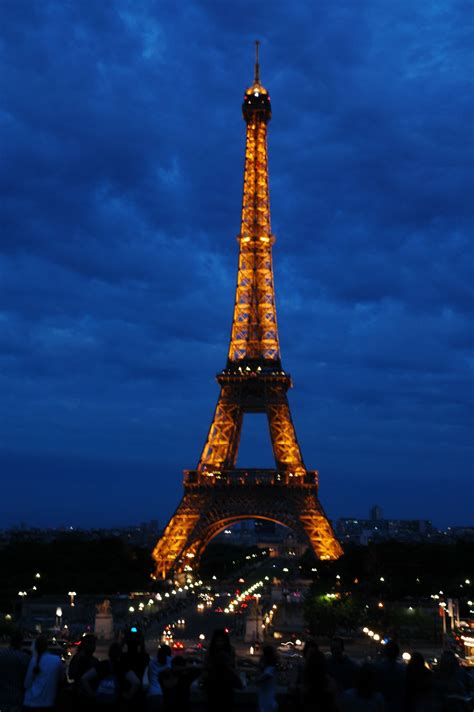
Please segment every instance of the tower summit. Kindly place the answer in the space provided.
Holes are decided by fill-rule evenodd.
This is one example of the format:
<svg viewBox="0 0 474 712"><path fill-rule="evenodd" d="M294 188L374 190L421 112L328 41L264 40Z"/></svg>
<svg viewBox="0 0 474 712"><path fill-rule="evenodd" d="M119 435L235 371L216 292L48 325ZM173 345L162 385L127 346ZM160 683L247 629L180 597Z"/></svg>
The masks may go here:
<svg viewBox="0 0 474 712"><path fill-rule="evenodd" d="M257 41L254 82L245 92L242 109L246 127L246 139L243 196L240 232L238 236L239 254L235 299L230 341L226 366L217 377L220 393L209 432L196 469L184 471L184 496L152 553L156 563L156 577L166 578L172 570L179 572L194 570L204 549L212 538L223 529L242 519L265 519L285 525L306 539L320 559L336 559L343 553L318 499L318 472L306 469L295 433L286 393L292 384L290 376L282 369L277 325L272 256L272 249L275 239L271 231L268 174L267 130L271 115L270 95L260 80L259 45ZM276 469L238 469L236 463L244 414L251 412L267 415Z"/></svg>

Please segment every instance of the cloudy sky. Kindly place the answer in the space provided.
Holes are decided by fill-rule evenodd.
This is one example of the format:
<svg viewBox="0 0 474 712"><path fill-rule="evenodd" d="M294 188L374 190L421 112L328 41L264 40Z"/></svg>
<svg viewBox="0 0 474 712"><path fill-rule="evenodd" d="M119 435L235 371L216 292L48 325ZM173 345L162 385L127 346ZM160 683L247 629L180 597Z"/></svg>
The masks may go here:
<svg viewBox="0 0 474 712"><path fill-rule="evenodd" d="M271 93L273 112L269 135L272 223L276 238L274 261L283 364L296 383L289 400L307 467L320 469L320 497L330 517L361 515L378 502L387 516L431 518L437 525L472 523L472 296L474 48L472 3L461 0L308 0L304 1L148 0L0 0L0 291L0 469L3 475L0 524L104 525L158 518L162 524L180 500L182 469L196 466L218 395L214 374L225 365L234 297L245 134L241 111L242 94L252 78L253 39L261 38L261 78ZM264 415L246 418L238 465L271 466L270 445Z"/></svg>

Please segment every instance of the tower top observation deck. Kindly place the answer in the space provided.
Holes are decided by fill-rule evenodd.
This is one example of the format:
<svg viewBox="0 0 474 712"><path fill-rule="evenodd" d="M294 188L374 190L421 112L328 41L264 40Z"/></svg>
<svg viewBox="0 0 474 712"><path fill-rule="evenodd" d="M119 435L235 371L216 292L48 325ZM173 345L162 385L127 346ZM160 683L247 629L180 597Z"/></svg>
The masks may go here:
<svg viewBox="0 0 474 712"><path fill-rule="evenodd" d="M254 78L253 84L245 91L242 108L244 119L248 123L258 117L268 122L271 117L271 106L269 93L265 87L261 84L260 77L259 52L259 42L257 39L256 44L256 56Z"/></svg>

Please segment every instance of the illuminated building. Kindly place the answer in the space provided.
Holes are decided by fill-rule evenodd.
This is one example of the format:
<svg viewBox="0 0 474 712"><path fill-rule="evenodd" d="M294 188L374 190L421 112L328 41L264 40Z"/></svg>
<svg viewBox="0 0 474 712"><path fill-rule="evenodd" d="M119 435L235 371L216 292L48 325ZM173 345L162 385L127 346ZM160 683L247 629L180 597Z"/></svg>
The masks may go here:
<svg viewBox="0 0 474 712"><path fill-rule="evenodd" d="M226 367L217 377L220 393L211 426L197 467L184 473L184 496L153 552L157 578L165 578L173 570L177 572L193 571L210 539L239 520L261 518L287 526L306 540L321 559L337 559L342 551L318 499L318 472L306 469L297 439L287 398L287 391L292 385L290 375L282 369L277 325L272 258L272 249L275 239L271 231L268 178L267 129L271 114L270 96L260 80L257 46L254 83L245 92L242 110L246 125L246 144L241 228L238 236L239 254L235 305ZM238 469L236 463L244 413L264 413L268 418L271 442L276 465L275 469Z"/></svg>
<svg viewBox="0 0 474 712"><path fill-rule="evenodd" d="M429 520L415 519L408 520L402 519L383 519L381 508L376 505L370 509L370 519L352 518L341 518L337 520L336 531L338 536L342 541L366 545L371 541L397 540L402 542L430 540L436 532Z"/></svg>

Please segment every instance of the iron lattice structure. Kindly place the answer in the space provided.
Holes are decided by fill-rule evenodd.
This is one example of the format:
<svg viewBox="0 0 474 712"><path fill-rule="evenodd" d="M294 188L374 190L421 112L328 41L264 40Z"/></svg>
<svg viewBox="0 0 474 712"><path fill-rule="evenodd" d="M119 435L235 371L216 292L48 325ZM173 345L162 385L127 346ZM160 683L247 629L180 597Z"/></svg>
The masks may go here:
<svg viewBox="0 0 474 712"><path fill-rule="evenodd" d="M272 262L272 249L275 239L271 231L268 176L267 129L271 114L270 96L260 81L257 52L254 83L244 94L243 113L247 126L241 230L238 238L239 258L235 302L227 366L217 377L220 393L208 435L197 468L184 472L184 496L153 552L157 578L166 578L173 569L176 573L193 570L209 541L219 532L233 523L246 518L264 518L287 526L306 538L320 559L336 559L342 554L342 549L318 500L318 472L307 470L303 461L288 403L287 392L292 385L291 378L282 368L278 335ZM276 469L237 469L236 464L244 413L266 412Z"/></svg>

